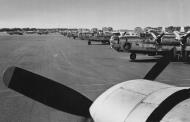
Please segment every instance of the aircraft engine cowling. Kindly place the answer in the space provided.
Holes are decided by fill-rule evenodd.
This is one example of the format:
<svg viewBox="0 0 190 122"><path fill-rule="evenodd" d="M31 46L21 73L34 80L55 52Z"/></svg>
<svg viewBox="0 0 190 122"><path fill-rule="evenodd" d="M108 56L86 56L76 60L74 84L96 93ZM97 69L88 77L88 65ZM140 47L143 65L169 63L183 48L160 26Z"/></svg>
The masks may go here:
<svg viewBox="0 0 190 122"><path fill-rule="evenodd" d="M90 108L90 113L92 117L95 122L154 122L156 121L169 122L168 119L173 117L170 117L176 114L172 114L171 110L176 106L183 101L188 99L190 95L189 94L190 91L188 87L178 87L157 82L141 79L137 79L139 80L132 80L121 83L116 85L112 87L106 91L96 99ZM168 117L164 118L168 112L169 113ZM171 120L171 122L173 121L175 120ZM179 121L182 122L184 121Z"/></svg>

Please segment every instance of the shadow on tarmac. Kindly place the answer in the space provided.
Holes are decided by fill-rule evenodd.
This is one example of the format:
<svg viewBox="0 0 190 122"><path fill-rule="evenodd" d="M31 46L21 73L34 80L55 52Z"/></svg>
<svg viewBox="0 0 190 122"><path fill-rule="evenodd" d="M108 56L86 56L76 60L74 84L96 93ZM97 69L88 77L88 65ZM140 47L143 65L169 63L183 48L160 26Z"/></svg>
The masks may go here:
<svg viewBox="0 0 190 122"><path fill-rule="evenodd" d="M89 45L108 45L110 44L106 44L98 43L94 43Z"/></svg>
<svg viewBox="0 0 190 122"><path fill-rule="evenodd" d="M159 57L152 59L139 59L132 61L129 62L143 63L147 63L158 62L160 59L160 57L158 58ZM183 59L178 60L176 59L172 59L171 62L184 62L184 64L190 64L190 60L186 61L182 60Z"/></svg>

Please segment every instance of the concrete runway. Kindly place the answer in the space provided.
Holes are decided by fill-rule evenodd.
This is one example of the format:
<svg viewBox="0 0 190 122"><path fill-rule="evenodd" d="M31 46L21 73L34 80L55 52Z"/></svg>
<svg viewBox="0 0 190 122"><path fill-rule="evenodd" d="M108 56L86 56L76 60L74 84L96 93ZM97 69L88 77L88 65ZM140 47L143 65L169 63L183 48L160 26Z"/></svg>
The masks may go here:
<svg viewBox="0 0 190 122"><path fill-rule="evenodd" d="M129 62L129 54L125 53L119 53L105 45L101 45L97 44L93 45L87 45L87 41L83 40L77 40L69 39L60 35L30 35L16 36L0 35L0 78L2 79L3 71L9 66L15 65L26 69L47 77L70 87L80 92L92 100L96 99L100 94L110 87L118 83L129 80L143 78L155 63L156 58L139 55L136 62ZM84 118L61 112L37 102L6 88L3 84L1 79L0 86L0 122L80 122L84 121ZM162 82L179 86L190 86L190 64L182 62L172 62L156 80Z"/></svg>

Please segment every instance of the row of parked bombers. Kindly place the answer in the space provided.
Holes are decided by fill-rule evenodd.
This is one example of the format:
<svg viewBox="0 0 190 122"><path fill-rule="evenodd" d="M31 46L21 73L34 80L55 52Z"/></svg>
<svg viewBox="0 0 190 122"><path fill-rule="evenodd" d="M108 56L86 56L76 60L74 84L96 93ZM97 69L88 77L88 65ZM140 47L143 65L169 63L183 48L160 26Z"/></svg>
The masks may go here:
<svg viewBox="0 0 190 122"><path fill-rule="evenodd" d="M159 33L153 32L147 32L138 34L130 34L126 32L102 32L98 33L88 32L70 32L64 33L62 34L66 36L73 39L78 38L82 40L88 40L88 45L91 45L93 41L94 42L99 42L103 44L107 44L114 49L119 52L127 52L131 53L130 57L131 61L136 59L136 54L145 54L151 56L160 55L164 55L170 51L173 48L172 58L182 59L181 58L189 59L190 49L190 32L180 32L174 31L173 33L169 33L163 32Z"/></svg>

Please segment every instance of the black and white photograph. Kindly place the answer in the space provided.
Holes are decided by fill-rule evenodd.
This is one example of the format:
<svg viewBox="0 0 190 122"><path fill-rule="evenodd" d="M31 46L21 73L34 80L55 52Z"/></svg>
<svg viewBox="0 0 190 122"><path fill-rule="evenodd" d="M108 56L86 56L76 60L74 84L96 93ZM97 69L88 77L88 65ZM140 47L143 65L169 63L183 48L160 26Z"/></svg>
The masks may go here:
<svg viewBox="0 0 190 122"><path fill-rule="evenodd" d="M0 0L0 122L190 122L190 0Z"/></svg>

